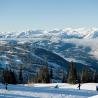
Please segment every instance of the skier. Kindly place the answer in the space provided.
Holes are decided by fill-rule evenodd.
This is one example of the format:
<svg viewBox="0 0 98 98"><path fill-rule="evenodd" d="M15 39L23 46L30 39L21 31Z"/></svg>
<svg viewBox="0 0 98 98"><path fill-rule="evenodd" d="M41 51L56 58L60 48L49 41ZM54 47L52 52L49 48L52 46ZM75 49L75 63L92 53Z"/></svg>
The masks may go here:
<svg viewBox="0 0 98 98"><path fill-rule="evenodd" d="M8 83L5 83L5 86L6 90L9 88L7 87L8 85Z"/></svg>
<svg viewBox="0 0 98 98"><path fill-rule="evenodd" d="M78 81L78 85L79 91L81 86L80 78Z"/></svg>

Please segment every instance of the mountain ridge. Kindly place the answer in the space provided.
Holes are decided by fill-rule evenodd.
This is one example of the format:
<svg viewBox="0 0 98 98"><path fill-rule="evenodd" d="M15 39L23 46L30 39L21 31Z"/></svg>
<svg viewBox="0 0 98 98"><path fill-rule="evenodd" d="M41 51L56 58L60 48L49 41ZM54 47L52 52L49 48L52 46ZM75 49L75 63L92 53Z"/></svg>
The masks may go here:
<svg viewBox="0 0 98 98"><path fill-rule="evenodd" d="M0 38L27 38L38 37L42 37L49 36L49 37L53 36L58 37L58 35L61 39L63 37L67 39L68 38L76 38L80 39L89 38L87 39L92 38L98 38L98 29L96 28L84 29L86 28L81 28L75 29L68 28L64 29L60 29L48 30L49 31L43 30L30 30L22 32L4 32L6 33L2 32L0 34Z"/></svg>

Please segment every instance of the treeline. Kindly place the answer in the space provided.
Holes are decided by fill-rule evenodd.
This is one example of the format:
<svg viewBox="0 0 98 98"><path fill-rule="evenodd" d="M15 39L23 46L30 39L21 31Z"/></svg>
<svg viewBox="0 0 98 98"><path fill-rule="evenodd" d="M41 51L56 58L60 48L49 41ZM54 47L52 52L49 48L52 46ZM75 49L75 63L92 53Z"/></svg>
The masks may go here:
<svg viewBox="0 0 98 98"><path fill-rule="evenodd" d="M4 69L2 73L3 73L2 76L2 83L3 83L7 84L5 83L10 84L16 84L31 83L33 82L38 83L51 83L53 78L53 71L51 67L50 71L48 65L44 65L46 66L42 66L42 67L38 69L40 70L36 73L37 74L33 76L32 74L32 76L28 75L26 79L28 80L24 80L24 76L25 78L23 69L21 66L20 68L18 72L17 74L14 70L9 69L11 70L7 69L9 68Z"/></svg>
<svg viewBox="0 0 98 98"><path fill-rule="evenodd" d="M71 62L69 66L71 68L69 68L67 82L73 84L80 82L79 83L81 82L82 83L94 82L98 82L98 72L95 70L91 69L86 65L82 67L84 68L77 70L77 68L73 62Z"/></svg>
<svg viewBox="0 0 98 98"><path fill-rule="evenodd" d="M28 76L27 80L24 80L24 74L22 66L20 66L20 68L17 74L14 70L10 70L12 69L9 70L7 67L4 71L3 69L3 74L2 76L3 78L2 82L8 84L16 84L31 83L53 83L55 79L54 74L54 73L57 74L59 73L55 73L52 67L49 67L48 64L45 65L39 68L39 70L36 74L35 76ZM70 83L72 84L81 83L79 82L83 83L94 82L98 82L98 75L97 71L89 69L89 67L88 66L84 66L80 71L80 69L78 70L75 64L76 63L70 62L69 64L69 68L67 74L65 74L64 69L62 72L60 78L62 83ZM60 68L59 70L61 70ZM27 82L24 82L25 81Z"/></svg>

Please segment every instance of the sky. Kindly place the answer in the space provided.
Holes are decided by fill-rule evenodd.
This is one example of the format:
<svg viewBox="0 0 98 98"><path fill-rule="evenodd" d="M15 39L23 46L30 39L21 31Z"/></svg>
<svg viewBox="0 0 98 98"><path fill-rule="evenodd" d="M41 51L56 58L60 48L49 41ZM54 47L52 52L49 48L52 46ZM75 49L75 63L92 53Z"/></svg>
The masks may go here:
<svg viewBox="0 0 98 98"><path fill-rule="evenodd" d="M8 32L21 31L35 29L46 29L44 30L54 29L59 28L57 29L72 28L81 28L81 27L85 28L98 27L98 0L0 0L0 32Z"/></svg>

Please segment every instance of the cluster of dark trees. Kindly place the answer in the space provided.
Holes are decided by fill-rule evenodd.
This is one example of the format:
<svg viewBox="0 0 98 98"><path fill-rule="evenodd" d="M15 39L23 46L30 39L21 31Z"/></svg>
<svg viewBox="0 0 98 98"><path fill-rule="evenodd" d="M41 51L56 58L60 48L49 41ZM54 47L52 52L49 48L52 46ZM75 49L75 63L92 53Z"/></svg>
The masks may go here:
<svg viewBox="0 0 98 98"><path fill-rule="evenodd" d="M41 67L38 73L37 74L36 80L38 80L35 82L42 83L51 83L52 77L53 77L52 68L50 72L48 66L48 65Z"/></svg>
<svg viewBox="0 0 98 98"><path fill-rule="evenodd" d="M79 82L83 83L94 82L98 82L98 74L96 70L91 70L87 65L82 68L82 70L77 70L77 69L74 63L72 61L69 66L70 67L68 73L68 75L67 82L72 84L81 83Z"/></svg>
<svg viewBox="0 0 98 98"><path fill-rule="evenodd" d="M79 83L82 82L80 83L94 82L98 82L98 73L95 71L91 71L88 66L84 66L82 70L81 71L77 70L77 68L73 62L70 62L69 67L69 69L66 76L64 72L63 71L61 77L62 77L61 79L62 83L66 83L65 82L73 84ZM39 70L36 74L35 81L31 81L31 82L40 83L52 83L53 81L53 76L54 78L53 74L53 70L51 66L51 68L49 68L48 63L47 65L40 67ZM20 67L18 75L18 78L16 77L16 73L14 71L6 69L3 71L3 79L4 77L3 82L3 83L8 84L15 84L19 83L22 84L24 83L23 73L23 69L24 68Z"/></svg>
<svg viewBox="0 0 98 98"><path fill-rule="evenodd" d="M4 83L7 84L5 83L10 84L16 84L17 82L14 71L10 70L7 70L7 69L3 71L3 80L4 78L3 83Z"/></svg>
<svg viewBox="0 0 98 98"><path fill-rule="evenodd" d="M22 66L21 65L19 71L16 75L16 72L10 69L10 70L7 68L3 70L3 81L1 81L5 84L20 84L33 82L40 83L51 83L53 75L52 69L51 67L50 71L48 65L44 65L46 66L41 66L43 67L39 68L40 69L39 72L36 73L36 75L35 77L34 75L32 80L31 78L33 77L28 76L29 77L27 81L28 82L24 82L24 75Z"/></svg>
<svg viewBox="0 0 98 98"><path fill-rule="evenodd" d="M10 68L10 70L7 68L3 70L3 78L2 82L5 84L14 84L23 83L23 79L22 70L20 67L19 74L19 78L17 79L16 73L12 70Z"/></svg>

